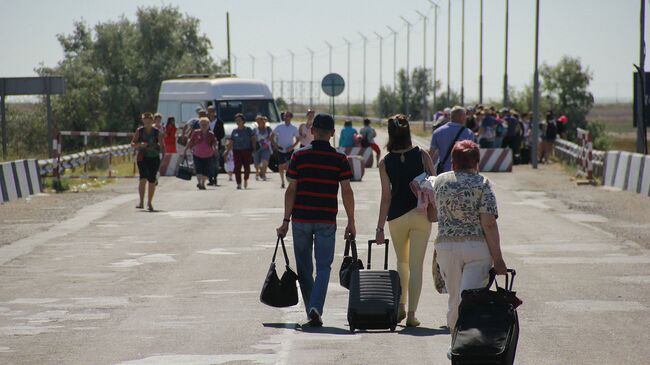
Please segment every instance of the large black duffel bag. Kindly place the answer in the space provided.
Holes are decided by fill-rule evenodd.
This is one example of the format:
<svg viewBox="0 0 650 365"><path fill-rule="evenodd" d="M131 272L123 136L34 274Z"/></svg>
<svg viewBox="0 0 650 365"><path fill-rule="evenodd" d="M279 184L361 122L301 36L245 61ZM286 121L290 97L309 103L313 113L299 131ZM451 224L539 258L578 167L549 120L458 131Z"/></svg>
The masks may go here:
<svg viewBox="0 0 650 365"><path fill-rule="evenodd" d="M515 270L509 269L507 274L505 287L499 287L495 280L496 274L492 268L489 283L485 288L464 290L461 295L461 301L458 320L452 338L451 352L453 365L478 364L512 365L514 361L519 333L519 323L516 309L522 302L516 296L516 292L512 291L513 282L516 274ZM489 290L494 282L496 286L496 291Z"/></svg>

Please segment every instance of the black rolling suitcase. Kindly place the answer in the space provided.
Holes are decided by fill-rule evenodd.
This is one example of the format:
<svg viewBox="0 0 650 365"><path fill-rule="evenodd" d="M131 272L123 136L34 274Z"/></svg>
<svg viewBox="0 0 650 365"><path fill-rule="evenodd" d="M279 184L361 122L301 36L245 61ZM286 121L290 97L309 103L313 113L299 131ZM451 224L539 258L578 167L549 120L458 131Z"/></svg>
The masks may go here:
<svg viewBox="0 0 650 365"><path fill-rule="evenodd" d="M519 336L519 323L516 309L522 302L516 296L516 292L512 291L512 287L516 271L509 269L506 278L506 285L502 288L496 284L497 291L490 290L492 283L496 283L494 269L491 269L489 283L485 288L466 290L462 292L458 320L452 338L451 354L452 358L452 365L478 364L485 365L513 365Z"/></svg>
<svg viewBox="0 0 650 365"><path fill-rule="evenodd" d="M377 242L371 239L368 243L368 261L366 270L357 270L352 273L350 282L348 312L347 316L351 332L354 333L355 329L389 329L393 332L397 325L397 319L401 289L399 274L394 270L388 270L388 240L385 241L385 257L383 270L371 270L371 254L372 244Z"/></svg>

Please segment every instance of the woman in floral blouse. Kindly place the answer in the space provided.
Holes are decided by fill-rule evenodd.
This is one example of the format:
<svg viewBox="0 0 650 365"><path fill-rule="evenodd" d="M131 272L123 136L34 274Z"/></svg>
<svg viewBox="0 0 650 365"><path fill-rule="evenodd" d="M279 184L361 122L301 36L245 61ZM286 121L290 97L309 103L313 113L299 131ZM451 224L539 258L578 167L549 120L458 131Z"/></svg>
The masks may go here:
<svg viewBox="0 0 650 365"><path fill-rule="evenodd" d="M477 172L480 156L478 144L467 140L456 143L452 151L452 164L453 170L437 176L433 187L438 214L438 233L435 243L438 263L449 294L447 318L448 327L452 333L456 323L462 290L484 287L487 283L490 269L494 267L497 273L505 276L507 268L501 253L498 227L496 220L498 216L496 199L489 180Z"/></svg>

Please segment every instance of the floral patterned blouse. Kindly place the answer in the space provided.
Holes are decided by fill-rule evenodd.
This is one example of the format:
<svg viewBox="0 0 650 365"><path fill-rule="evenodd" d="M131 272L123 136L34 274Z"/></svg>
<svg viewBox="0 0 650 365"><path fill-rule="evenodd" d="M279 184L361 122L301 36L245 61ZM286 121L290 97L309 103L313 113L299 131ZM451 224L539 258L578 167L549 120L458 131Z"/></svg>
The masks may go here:
<svg viewBox="0 0 650 365"><path fill-rule="evenodd" d="M498 217L496 198L493 191L489 180L480 174L457 171L450 171L437 176L433 187L438 214L438 235L435 242L478 240L484 240L483 230L480 223L480 213L487 213L493 214Z"/></svg>

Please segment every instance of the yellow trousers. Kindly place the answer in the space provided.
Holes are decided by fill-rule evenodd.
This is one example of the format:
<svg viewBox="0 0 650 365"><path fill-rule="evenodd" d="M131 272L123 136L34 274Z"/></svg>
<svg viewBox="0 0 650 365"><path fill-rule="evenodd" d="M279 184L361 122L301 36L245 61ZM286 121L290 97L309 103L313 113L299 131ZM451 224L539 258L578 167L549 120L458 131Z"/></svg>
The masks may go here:
<svg viewBox="0 0 650 365"><path fill-rule="evenodd" d="M408 297L408 311L416 311L421 293L422 285L423 265L432 226L425 215L417 211L417 209L412 209L411 211L399 217L388 222L391 237L397 258L397 267L400 277L402 293L399 303L405 305Z"/></svg>

